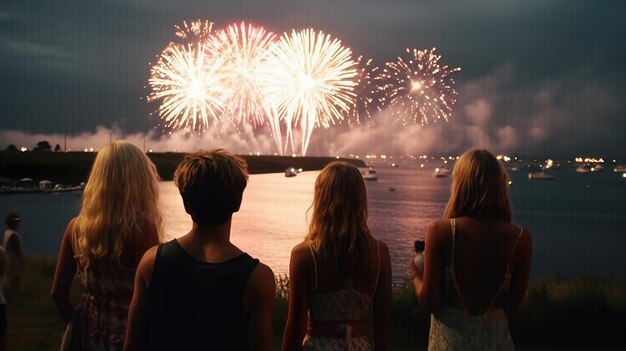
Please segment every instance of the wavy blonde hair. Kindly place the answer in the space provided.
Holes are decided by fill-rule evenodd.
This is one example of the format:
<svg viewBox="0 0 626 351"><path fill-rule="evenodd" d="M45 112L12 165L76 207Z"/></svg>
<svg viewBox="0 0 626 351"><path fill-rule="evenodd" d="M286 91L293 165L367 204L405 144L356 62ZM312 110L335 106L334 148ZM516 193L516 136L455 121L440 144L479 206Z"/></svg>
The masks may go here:
<svg viewBox="0 0 626 351"><path fill-rule="evenodd" d="M339 161L334 161L326 166L317 177L315 184L313 204L311 205L312 213L308 234L305 239L311 241L320 254L331 266L336 266L343 274L350 274L354 272L358 264L363 261L368 243L373 239L368 226L368 212L367 193L364 181L359 169L350 163Z"/></svg>
<svg viewBox="0 0 626 351"><path fill-rule="evenodd" d="M478 218L502 220L510 223L512 219L512 208L508 193L508 176L502 164L489 151L482 149L473 149L463 154L455 164L452 174L451 194L444 213L444 217L451 218L466 216Z"/></svg>
<svg viewBox="0 0 626 351"><path fill-rule="evenodd" d="M99 151L92 166L87 184L83 193L81 210L77 220L78 239L77 241L78 255L88 263L97 260L113 261L118 260L129 238L139 232L143 223L150 222L156 227L158 233L162 232L162 217L158 205L159 189L158 185L159 177L155 166L143 151L127 141L115 141Z"/></svg>

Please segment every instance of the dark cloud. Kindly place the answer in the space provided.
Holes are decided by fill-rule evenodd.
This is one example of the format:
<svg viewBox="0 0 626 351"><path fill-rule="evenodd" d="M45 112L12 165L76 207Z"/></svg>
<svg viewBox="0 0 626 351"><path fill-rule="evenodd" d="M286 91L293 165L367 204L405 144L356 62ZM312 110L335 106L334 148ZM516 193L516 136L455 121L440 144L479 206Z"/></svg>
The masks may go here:
<svg viewBox="0 0 626 351"><path fill-rule="evenodd" d="M152 129L156 123L147 116L156 108L145 101L150 64L173 36L173 26L185 20L200 18L212 20L217 28L242 20L260 24L277 33L309 27L320 29L339 38L356 53L373 58L378 66L395 59L407 48L437 48L445 64L464 69L456 75L459 96L451 121L423 126L399 127L385 119L392 118L384 111L378 114L373 127L343 125L314 131L308 153L335 154L378 152L416 154L431 152L459 152L468 147L483 146L506 152L573 155L586 152L623 154L626 144L624 136L626 107L626 43L624 39L626 2L573 0L505 2L494 0L464 1L361 1L239 0L226 2L168 1L66 1L12 0L0 2L0 149L11 143L26 144L37 138L56 138L67 133L77 144L107 143L111 134L130 136L143 140L143 132L150 131L149 139L159 146L182 149L194 139L182 133L165 134ZM264 131L248 131L216 140L207 135L198 139L226 143L242 152L276 152L271 136Z"/></svg>

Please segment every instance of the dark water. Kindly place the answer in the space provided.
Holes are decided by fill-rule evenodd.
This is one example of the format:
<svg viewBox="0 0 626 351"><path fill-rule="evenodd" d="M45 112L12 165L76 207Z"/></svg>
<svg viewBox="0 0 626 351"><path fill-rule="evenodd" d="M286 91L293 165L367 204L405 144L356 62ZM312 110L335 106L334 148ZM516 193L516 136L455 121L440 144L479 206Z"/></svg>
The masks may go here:
<svg viewBox="0 0 626 351"><path fill-rule="evenodd" d="M527 172L514 172L510 174L514 183L510 190L514 211L514 221L528 227L533 235L533 260L532 273L534 277L556 275L571 277L593 274L626 281L626 179L610 171L582 174L576 173L573 167L566 165L554 173L555 180L527 180ZM278 274L287 274L291 248L305 237L307 226L306 216L312 197L313 184L318 172L304 172L293 178L285 178L283 174L252 175L241 210L233 219L232 240L244 250L266 262ZM391 251L394 277L396 281L406 274L407 265L413 254L413 241L424 236L428 222L441 216L449 193L449 178L436 178L432 176L432 169L403 166L396 168L376 166L380 180L367 182L370 205L370 224L374 234L388 243ZM17 194L0 196L0 215L16 210L24 217L20 228L26 249L30 254L56 256L66 222L77 213L80 202L80 193L56 194ZM192 225L185 213L178 193L172 182L162 182L161 186L162 204L165 213L166 239L184 235Z"/></svg>

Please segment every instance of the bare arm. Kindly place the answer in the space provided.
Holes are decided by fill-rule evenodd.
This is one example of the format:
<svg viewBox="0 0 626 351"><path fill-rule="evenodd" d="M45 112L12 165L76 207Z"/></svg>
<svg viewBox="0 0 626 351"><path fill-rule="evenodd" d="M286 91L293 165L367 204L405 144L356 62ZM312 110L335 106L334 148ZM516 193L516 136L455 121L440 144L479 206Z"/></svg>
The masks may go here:
<svg viewBox="0 0 626 351"><path fill-rule="evenodd" d="M151 222L147 221L142 225L141 230L132 240L128 253L124 252L121 257L123 264L129 267L137 267L140 261L147 250L159 244L159 235L156 226Z"/></svg>
<svg viewBox="0 0 626 351"><path fill-rule="evenodd" d="M6 274L8 262L8 260L6 252L4 249L5 248L0 248L0 276Z"/></svg>
<svg viewBox="0 0 626 351"><path fill-rule="evenodd" d="M450 230L450 226L446 224L447 220L439 220L430 223L428 227L424 255L424 268L423 277L416 273L413 278L413 284L416 296L421 308L430 313L436 311L439 307L442 297L442 283L444 271L443 256L443 248L445 244L444 234Z"/></svg>
<svg viewBox="0 0 626 351"><path fill-rule="evenodd" d="M18 233L15 232L12 236L11 234L6 245L6 250L12 254L20 258L23 258L23 249L21 241L21 238Z"/></svg>
<svg viewBox="0 0 626 351"><path fill-rule="evenodd" d="M147 303L148 299L147 294L150 281L154 269L157 247L155 246L147 251L139 263L136 271L133 295L129 309L129 313L124 348L124 350L140 350L148 348L149 340L148 318L149 316Z"/></svg>
<svg viewBox="0 0 626 351"><path fill-rule="evenodd" d="M381 350L385 351L390 349L392 317L391 319L392 299L392 276L389 249L385 243L379 242L382 247L381 254L381 269L377 287L373 302L374 345L374 349L378 351Z"/></svg>
<svg viewBox="0 0 626 351"><path fill-rule="evenodd" d="M249 343L249 350L268 351L272 350L272 315L275 297L275 278L271 269L264 264L259 263L252 273L244 296L250 317L248 323Z"/></svg>
<svg viewBox="0 0 626 351"><path fill-rule="evenodd" d="M507 315L509 318L519 311L525 298L528 286L531 265L532 243L530 232L524 229L518 248L519 259L512 271L510 291L507 304L505 308Z"/></svg>
<svg viewBox="0 0 626 351"><path fill-rule="evenodd" d="M288 315L282 342L282 351L301 350L303 341L306 333L308 314L308 295L312 288L310 285L309 261L310 257L309 248L303 243L298 245L292 250L290 262L289 283L289 302Z"/></svg>
<svg viewBox="0 0 626 351"><path fill-rule="evenodd" d="M51 291L51 296L66 324L70 321L74 310L70 298L70 291L76 272L76 263L74 259L74 254L71 241L71 236L75 229L75 218L68 225L63 236L57 261L56 268Z"/></svg>

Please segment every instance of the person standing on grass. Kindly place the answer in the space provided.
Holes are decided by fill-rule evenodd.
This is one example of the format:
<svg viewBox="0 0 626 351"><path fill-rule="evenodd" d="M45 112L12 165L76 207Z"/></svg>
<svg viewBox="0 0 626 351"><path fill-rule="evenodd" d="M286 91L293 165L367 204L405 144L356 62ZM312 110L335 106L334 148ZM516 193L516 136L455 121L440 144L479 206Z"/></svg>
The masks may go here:
<svg viewBox="0 0 626 351"><path fill-rule="evenodd" d="M508 176L499 161L489 151L476 149L464 153L455 164L452 174L451 194L442 219L435 220L428 225L424 257L424 272L419 271L412 262L414 290L421 308L432 314L428 350L513 350L514 346L508 327L508 321L521 307L527 290L531 260L531 236L529 231L521 226L512 224L512 210L508 192Z"/></svg>
<svg viewBox="0 0 626 351"><path fill-rule="evenodd" d="M345 162L335 161L326 166L316 178L309 231L304 241L294 247L291 253L289 273L289 302L288 315L282 343L282 351L303 350L350 350L355 351L388 350L390 346L391 328L391 267L389 250L386 244L372 235L367 225L368 217L367 193L362 174L355 166Z"/></svg>
<svg viewBox="0 0 626 351"><path fill-rule="evenodd" d="M24 251L23 249L21 235L17 232L21 219L17 213L10 213L6 216L5 221L7 228L4 234L4 243L3 245L6 251L8 263L6 270L7 280L7 286L6 287L9 298L13 296L18 292L25 263Z"/></svg>
<svg viewBox="0 0 626 351"><path fill-rule="evenodd" d="M186 156L175 172L174 181L182 197L185 210L191 217L193 224L189 232L179 238L152 248L143 257L138 268L130 311L125 350L203 350L270 351L272 346L272 313L275 296L275 278L271 269L241 250L230 241L232 215L239 210L248 178L247 166L244 160L221 149L210 151L202 151Z"/></svg>
<svg viewBox="0 0 626 351"><path fill-rule="evenodd" d="M7 324L6 303L6 299L4 293L4 283L6 275L6 271L8 263L7 255L4 247L0 245L0 351L4 351L7 350L6 336L8 323Z"/></svg>
<svg viewBox="0 0 626 351"><path fill-rule="evenodd" d="M79 216L70 220L63 236L52 287L51 295L65 322L69 323L73 316L75 308L70 299L70 290L76 275L83 291L77 325L71 325L72 330L81 329L82 339L77 341L84 350L121 350L123 346L129 307L132 295L136 268L145 251L158 243L162 226L162 217L159 207L159 177L155 166L143 151L127 141L116 141L99 150L92 167L82 197L82 203Z"/></svg>

